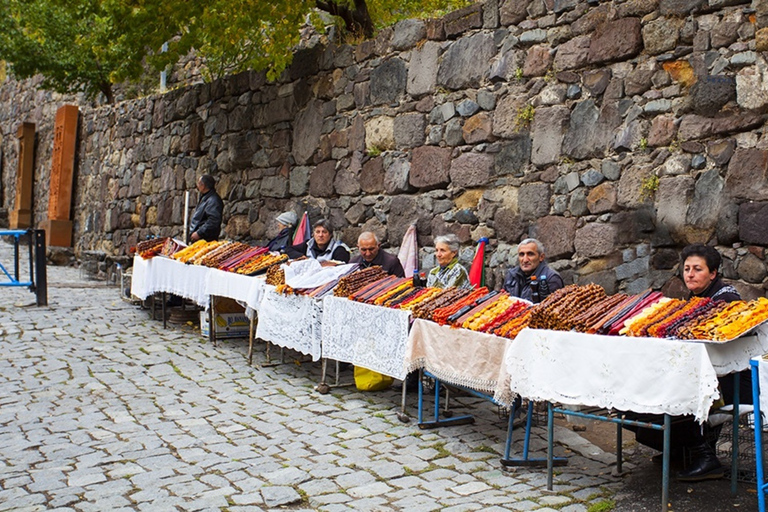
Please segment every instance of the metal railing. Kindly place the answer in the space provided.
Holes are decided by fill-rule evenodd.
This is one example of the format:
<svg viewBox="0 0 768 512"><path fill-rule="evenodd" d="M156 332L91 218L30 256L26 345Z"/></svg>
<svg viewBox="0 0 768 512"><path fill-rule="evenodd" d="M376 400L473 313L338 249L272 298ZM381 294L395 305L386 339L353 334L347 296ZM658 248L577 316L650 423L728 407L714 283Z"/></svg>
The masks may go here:
<svg viewBox="0 0 768 512"><path fill-rule="evenodd" d="M47 293L46 243L44 230L26 229L28 230L0 230L0 236L7 236L12 238L14 247L13 268L11 273L0 261L0 287L26 287L36 295L36 306L44 306L48 304ZM29 263L29 280L22 282L20 274L20 254L21 238L26 235L27 239Z"/></svg>

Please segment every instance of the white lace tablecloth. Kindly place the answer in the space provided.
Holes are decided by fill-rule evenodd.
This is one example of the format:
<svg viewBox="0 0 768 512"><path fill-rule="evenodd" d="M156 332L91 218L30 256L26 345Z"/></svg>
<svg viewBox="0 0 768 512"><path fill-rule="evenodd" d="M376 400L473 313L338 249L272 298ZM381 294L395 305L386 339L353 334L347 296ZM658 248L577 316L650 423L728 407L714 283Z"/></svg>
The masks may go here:
<svg viewBox="0 0 768 512"><path fill-rule="evenodd" d="M270 285L265 285L263 296L258 308L259 319L256 332L257 337L279 346L291 349L311 356L315 362L321 358L321 333L322 303L310 297L301 295L284 295L276 292L274 287Z"/></svg>
<svg viewBox="0 0 768 512"><path fill-rule="evenodd" d="M744 370L749 369L749 360L754 357L768 353L768 324L763 324L756 329L752 334L724 343L712 342L704 343L707 349L713 366L719 376Z"/></svg>
<svg viewBox="0 0 768 512"><path fill-rule="evenodd" d="M504 405L509 405L514 397L510 390L506 368L503 363L506 350L511 340L493 335L462 329L453 328L422 319L416 319L411 328L405 359L406 371L425 369L445 383L464 386L494 396L495 401Z"/></svg>
<svg viewBox="0 0 768 512"><path fill-rule="evenodd" d="M338 297L329 296L323 299L322 335L322 353L323 357L353 364L399 379L404 379L406 375L403 362L405 357L410 319L410 312L361 303Z"/></svg>
<svg viewBox="0 0 768 512"><path fill-rule="evenodd" d="M679 415L692 414L700 422L706 420L711 405L719 395L717 375L713 367L705 344L659 339L589 335L580 333L530 329L524 329L509 346L505 356L505 365L510 378L510 390L528 399L553 401L568 405L583 405L646 413Z"/></svg>
<svg viewBox="0 0 768 512"><path fill-rule="evenodd" d="M137 255L134 259L131 284L131 293L137 297L143 300L155 293L162 292L171 293L191 300L202 307L207 308L209 304L208 281L208 274L212 269L202 266L184 264L169 258L158 256L145 260Z"/></svg>

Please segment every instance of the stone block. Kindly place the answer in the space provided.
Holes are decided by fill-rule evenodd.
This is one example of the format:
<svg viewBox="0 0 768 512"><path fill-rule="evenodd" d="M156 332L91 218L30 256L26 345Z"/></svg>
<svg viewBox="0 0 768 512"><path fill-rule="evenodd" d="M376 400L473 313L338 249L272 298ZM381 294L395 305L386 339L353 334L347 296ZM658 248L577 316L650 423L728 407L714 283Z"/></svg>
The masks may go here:
<svg viewBox="0 0 768 512"><path fill-rule="evenodd" d="M718 169L713 168L700 174L695 183L693 200L688 210L687 217L687 222L692 226L713 233L717 225L723 195L724 181L720 175Z"/></svg>
<svg viewBox="0 0 768 512"><path fill-rule="evenodd" d="M768 231L765 226L768 226L768 202L756 202L754 203L744 203L739 205L738 216L739 237L744 243L768 246Z"/></svg>
<svg viewBox="0 0 768 512"><path fill-rule="evenodd" d="M487 185L490 180L491 172L494 161L492 156L484 153L479 153L469 152L461 155L451 162L449 174L452 184L457 187L477 187Z"/></svg>
<svg viewBox="0 0 768 512"><path fill-rule="evenodd" d="M637 208L649 202L651 198L644 192L643 185L653 174L653 167L649 165L632 165L624 170L619 180L618 193L618 205L627 208Z"/></svg>
<svg viewBox="0 0 768 512"><path fill-rule="evenodd" d="M530 0L503 0L499 8L500 23L504 26L515 25L526 19L528 15L527 10Z"/></svg>
<svg viewBox="0 0 768 512"><path fill-rule="evenodd" d="M749 253L741 259L738 265L738 273L740 278L751 283L762 283L768 274L765 264L761 259L750 253Z"/></svg>
<svg viewBox="0 0 768 512"><path fill-rule="evenodd" d="M590 64L596 64L630 58L638 54L643 49L643 44L639 18L624 18L614 21L609 21L599 26L591 39L588 59Z"/></svg>
<svg viewBox="0 0 768 512"><path fill-rule="evenodd" d="M384 150L395 149L394 126L394 119L389 116L382 115L371 118L365 122L365 144L367 149L374 148L382 151Z"/></svg>
<svg viewBox="0 0 768 512"><path fill-rule="evenodd" d="M611 78L611 72L609 68L605 68L591 71L588 71L583 74L583 86L594 96L602 95L609 83Z"/></svg>
<svg viewBox="0 0 768 512"><path fill-rule="evenodd" d="M450 181L451 149L428 146L415 147L412 154L410 174L409 181L412 186L422 189L431 189L446 186Z"/></svg>
<svg viewBox="0 0 768 512"><path fill-rule="evenodd" d="M288 179L283 176L278 175L276 176L267 176L262 179L260 191L261 195L266 197L283 198L288 197L289 183Z"/></svg>
<svg viewBox="0 0 768 512"><path fill-rule="evenodd" d="M525 184L521 186L518 194L518 205L521 217L525 220L533 220L548 215L550 211L550 206L551 192L550 185L545 183L534 183L530 184Z"/></svg>
<svg viewBox="0 0 768 512"><path fill-rule="evenodd" d="M482 112L467 119L462 127L463 140L468 144L475 144L481 142L492 140L492 115L486 112Z"/></svg>
<svg viewBox="0 0 768 512"><path fill-rule="evenodd" d="M464 117L468 117L474 115L480 108L478 104L470 99L463 99L456 107L456 111L460 116Z"/></svg>
<svg viewBox="0 0 768 512"><path fill-rule="evenodd" d="M391 43L393 50L400 51L414 47L420 41L426 37L426 27L424 21L419 19L408 19L402 20L395 24L393 37Z"/></svg>
<svg viewBox="0 0 768 512"><path fill-rule="evenodd" d="M491 34L478 33L471 36L462 38L451 45L443 55L438 70L437 83L453 90L469 87L477 87L484 78L488 76L490 59L496 52L496 47Z"/></svg>
<svg viewBox="0 0 768 512"><path fill-rule="evenodd" d="M603 287L607 294L611 295L617 293L618 289L618 283L614 270L607 270L584 275L580 275L577 281L578 285L596 284Z"/></svg>
<svg viewBox="0 0 768 512"><path fill-rule="evenodd" d="M407 158L388 155L384 159L384 189L387 194L395 194L409 191L409 177L411 165Z"/></svg>
<svg viewBox="0 0 768 512"><path fill-rule="evenodd" d="M599 214L614 211L618 208L618 193L616 187L613 183L606 182L599 185L592 189L587 197L587 207L590 213L595 214Z"/></svg>
<svg viewBox="0 0 768 512"><path fill-rule="evenodd" d="M723 75L701 77L690 89L689 94L694 113L699 115L711 117L718 113L728 102L736 99L736 84L734 78Z"/></svg>
<svg viewBox="0 0 768 512"><path fill-rule="evenodd" d="M591 37L587 35L574 37L574 38L558 46L556 54L554 58L554 69L561 70L577 69L585 66L589 61L589 52L591 41Z"/></svg>
<svg viewBox="0 0 768 512"><path fill-rule="evenodd" d="M426 34L428 39L434 41L441 41L445 39L445 31L444 22L442 18L433 18L425 20Z"/></svg>
<svg viewBox="0 0 768 512"><path fill-rule="evenodd" d="M478 3L446 14L443 19L445 30L445 34L447 38L452 38L458 36L471 29L482 28L483 20L482 4Z"/></svg>
<svg viewBox="0 0 768 512"><path fill-rule="evenodd" d="M577 255L581 257L591 258L596 257L605 256L612 253L617 250L617 230L616 225L600 223L590 223L575 231L574 242L574 248Z"/></svg>
<svg viewBox="0 0 768 512"><path fill-rule="evenodd" d="M768 201L768 151L756 149L740 149L736 150L728 166L725 183L725 190L729 197L737 199L757 201Z"/></svg>
<svg viewBox="0 0 768 512"><path fill-rule="evenodd" d="M557 216L545 216L537 220L532 227L532 236L541 241L545 249L545 256L550 260L560 259L569 257L573 254L575 249L574 244L577 220L573 217L568 218Z"/></svg>
<svg viewBox="0 0 768 512"><path fill-rule="evenodd" d="M310 102L303 111L298 114L295 121L294 126L292 154L296 162L301 165L308 163L319 146L323 120L322 111L322 103L317 100Z"/></svg>
<svg viewBox="0 0 768 512"><path fill-rule="evenodd" d="M318 197L332 197L334 192L333 186L336 173L336 162L332 160L318 164L310 174L309 187L309 192L311 196Z"/></svg>
<svg viewBox="0 0 768 512"><path fill-rule="evenodd" d="M438 58L440 54L440 44L429 41L411 51L411 58L408 65L407 87L407 91L411 96L416 97L432 92L436 85L438 66Z"/></svg>
<svg viewBox="0 0 768 512"><path fill-rule="evenodd" d="M603 156L610 145L614 135L614 131L621 123L622 119L614 104L605 102L602 109L598 108L594 100L590 98L577 103L570 114L569 127L562 142L562 153L576 159L583 159Z"/></svg>
<svg viewBox="0 0 768 512"><path fill-rule="evenodd" d="M391 58L373 69L370 76L370 98L373 105L394 103L398 100L401 94L405 92L407 79L407 71L405 63L400 58Z"/></svg>
<svg viewBox="0 0 768 512"><path fill-rule="evenodd" d="M427 123L424 114L418 113L408 113L399 115L395 118L393 127L395 142L396 149L411 148L423 145L426 138L425 132Z"/></svg>
<svg viewBox="0 0 768 512"><path fill-rule="evenodd" d="M384 176L383 157L376 157L368 160L363 166L360 175L360 187L366 194L377 194L383 192L384 188Z"/></svg>
<svg viewBox="0 0 768 512"><path fill-rule="evenodd" d="M493 133L495 136L503 138L513 138L520 135L521 128L518 121L518 117L520 110L525 106L525 98L521 95L513 94L509 94L501 98L497 105L494 114Z"/></svg>
<svg viewBox="0 0 768 512"><path fill-rule="evenodd" d="M528 49L526 56L525 62L522 69L524 77L541 76L545 75L552 64L552 55L548 46L536 45Z"/></svg>
<svg viewBox="0 0 768 512"><path fill-rule="evenodd" d="M693 178L689 176L673 176L659 179L659 187L656 195L657 217L657 222L665 226L675 240L681 243L688 243L686 217L694 186Z"/></svg>
<svg viewBox="0 0 768 512"><path fill-rule="evenodd" d="M571 114L567 107L559 106L541 108L536 110L532 128L532 139L531 162L536 165L547 165L559 161L561 154L561 149L566 129Z"/></svg>
<svg viewBox="0 0 768 512"><path fill-rule="evenodd" d="M734 132L747 131L762 125L763 119L761 115L752 112L728 113L723 112L713 118L690 114L683 116L679 126L678 137L683 140L693 140L728 134Z"/></svg>
<svg viewBox="0 0 768 512"><path fill-rule="evenodd" d="M292 196L302 196L306 194L309 188L309 179L311 168L302 166L295 166L291 168L289 179L289 194ZM255 196L249 196L252 200Z"/></svg>
<svg viewBox="0 0 768 512"><path fill-rule="evenodd" d="M677 45L679 37L679 32L685 20L673 18L660 17L647 23L642 29L643 44L646 52L651 55L657 55L674 49Z"/></svg>
<svg viewBox="0 0 768 512"><path fill-rule="evenodd" d="M649 146L654 147L670 145L675 138L677 131L677 127L675 121L675 117L671 115L661 115L655 117L652 122L649 134L647 140Z"/></svg>
<svg viewBox="0 0 768 512"><path fill-rule="evenodd" d="M494 166L494 175L501 176L511 174L515 176L521 176L525 173L525 169L531 160L531 137L526 133L518 133L509 138L509 141L501 146L501 150L496 155L496 163Z"/></svg>
<svg viewBox="0 0 768 512"><path fill-rule="evenodd" d="M707 144L707 156L719 165L724 165L729 162L734 152L736 144L733 139L726 139L722 140L709 141Z"/></svg>
<svg viewBox="0 0 768 512"><path fill-rule="evenodd" d="M743 108L757 110L764 109L768 104L768 60L761 56L756 59L756 65L745 67L739 71L736 77L736 97L738 105Z"/></svg>
<svg viewBox="0 0 768 512"><path fill-rule="evenodd" d="M333 184L335 191L338 195L343 195L354 196L360 194L359 173L360 169L359 156L357 160L354 156L349 168L345 168L343 167L336 172Z"/></svg>
<svg viewBox="0 0 768 512"><path fill-rule="evenodd" d="M514 244L519 242L527 230L527 224L512 210L508 208L497 208L493 221L493 225L496 231L496 234L499 240Z"/></svg>
<svg viewBox="0 0 768 512"><path fill-rule="evenodd" d="M664 16L685 16L700 9L706 1L702 0L661 0L659 6L660 13Z"/></svg>

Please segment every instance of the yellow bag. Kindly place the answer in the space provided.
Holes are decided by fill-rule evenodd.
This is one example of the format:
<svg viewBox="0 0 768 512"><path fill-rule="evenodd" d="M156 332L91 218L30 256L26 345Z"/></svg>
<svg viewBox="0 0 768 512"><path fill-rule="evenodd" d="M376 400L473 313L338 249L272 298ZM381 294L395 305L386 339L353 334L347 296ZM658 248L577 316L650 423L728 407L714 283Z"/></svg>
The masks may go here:
<svg viewBox="0 0 768 512"><path fill-rule="evenodd" d="M354 378L357 389L363 391L377 391L386 389L390 387L394 380L393 378L371 370L362 367L354 366Z"/></svg>

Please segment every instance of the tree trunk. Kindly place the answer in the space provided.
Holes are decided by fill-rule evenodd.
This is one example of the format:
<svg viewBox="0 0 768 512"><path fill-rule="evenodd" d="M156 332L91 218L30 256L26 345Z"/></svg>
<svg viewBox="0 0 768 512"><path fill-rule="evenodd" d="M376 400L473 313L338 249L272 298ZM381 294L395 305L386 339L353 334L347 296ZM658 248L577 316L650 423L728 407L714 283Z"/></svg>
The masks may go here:
<svg viewBox="0 0 768 512"><path fill-rule="evenodd" d="M104 81L99 85L99 89L101 93L105 96L108 104L114 104L114 94L112 84L108 82Z"/></svg>
<svg viewBox="0 0 768 512"><path fill-rule="evenodd" d="M354 0L355 8L351 9L344 5L340 5L334 0L322 1L324 0L316 0L316 4L317 8L339 17L345 22L346 29L351 33L357 35L361 35L367 38L373 37L374 31L374 26L369 14L365 0Z"/></svg>

